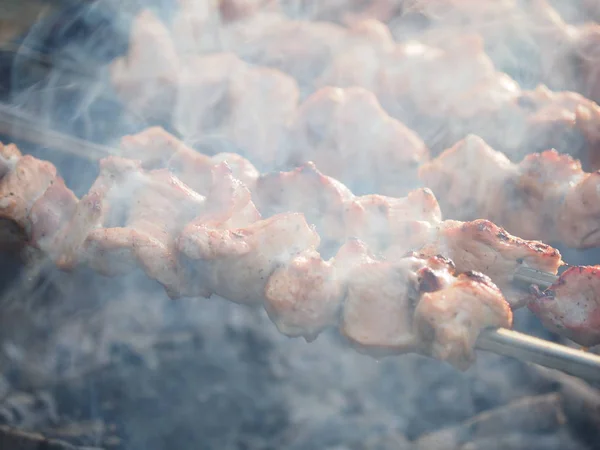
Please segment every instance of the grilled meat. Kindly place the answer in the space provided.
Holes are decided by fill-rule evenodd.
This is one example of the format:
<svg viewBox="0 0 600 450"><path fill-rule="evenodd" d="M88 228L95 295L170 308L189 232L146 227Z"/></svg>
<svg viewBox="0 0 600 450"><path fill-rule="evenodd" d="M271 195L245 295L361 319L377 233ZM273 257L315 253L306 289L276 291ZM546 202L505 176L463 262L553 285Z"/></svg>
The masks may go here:
<svg viewBox="0 0 600 450"><path fill-rule="evenodd" d="M567 155L562 155L553 150L527 156L520 164L512 164L499 152L495 151L477 136L468 136L443 153L436 159L422 166L420 170L421 179L438 195L443 213L457 219L470 220L479 217L485 217L504 227L510 232L530 239L536 236L547 242L562 242L570 247L579 248L595 247L600 244L600 234L598 230L598 219L600 215L598 186L599 180L597 172L587 173L583 171L580 163ZM456 170L460 167L460 177Z"/></svg>
<svg viewBox="0 0 600 450"><path fill-rule="evenodd" d="M538 241L527 241L511 235L490 221L480 219L469 222L462 222L447 220L440 223L435 229L428 242L418 251L426 255L443 255L451 259L459 272L481 271L491 278L496 285L500 288L513 308L519 308L526 300L522 292L512 287L512 275L521 263L533 268L555 274L563 263L559 252L555 249Z"/></svg>
<svg viewBox="0 0 600 450"><path fill-rule="evenodd" d="M600 287L600 269L596 266L580 266L570 268L561 274L560 279L548 289L544 291L535 290L528 305L530 310L534 312L550 330L554 331L582 345L591 346L600 344L600 301L598 295Z"/></svg>
<svg viewBox="0 0 600 450"><path fill-rule="evenodd" d="M340 180L354 190L362 193L377 192L388 195L393 195L407 190L415 185L416 168L428 158L428 151L421 139L397 120L390 118L380 105L374 94L364 89L355 87L346 89L336 88L324 88L316 92L301 105L292 123L289 138L289 162L296 164L312 160L326 174ZM339 164L343 160L349 164Z"/></svg>
<svg viewBox="0 0 600 450"><path fill-rule="evenodd" d="M496 285L486 276L477 272L467 272L451 278L447 285L437 291L424 293L421 297L415 312L415 327L422 340L420 345L426 345L427 353L435 357L449 362L457 367L465 369L470 365L473 359L473 348L481 330L490 327L510 327L512 323L512 312L507 302L502 300L502 294Z"/></svg>

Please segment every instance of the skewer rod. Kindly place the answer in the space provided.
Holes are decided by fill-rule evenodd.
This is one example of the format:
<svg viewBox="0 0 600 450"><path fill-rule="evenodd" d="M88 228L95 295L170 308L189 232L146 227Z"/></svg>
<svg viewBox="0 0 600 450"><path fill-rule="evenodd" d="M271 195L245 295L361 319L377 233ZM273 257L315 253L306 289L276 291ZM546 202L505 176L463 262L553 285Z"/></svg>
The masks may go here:
<svg viewBox="0 0 600 450"><path fill-rule="evenodd" d="M546 367L554 369L594 382L600 383L600 356L554 343L511 330L505 329L496 329L482 331L476 343L476 348L515 358L525 362L534 363Z"/></svg>
<svg viewBox="0 0 600 450"><path fill-rule="evenodd" d="M43 126L33 118L13 107L0 102L0 133L1 133L44 147L54 148L75 156L84 158L95 161L112 154L118 154L116 150L62 133L55 131Z"/></svg>
<svg viewBox="0 0 600 450"><path fill-rule="evenodd" d="M536 285L543 290L547 289L558 280L559 276L524 266L519 266L516 270L513 276L513 280L518 283L524 284L527 287L532 285Z"/></svg>

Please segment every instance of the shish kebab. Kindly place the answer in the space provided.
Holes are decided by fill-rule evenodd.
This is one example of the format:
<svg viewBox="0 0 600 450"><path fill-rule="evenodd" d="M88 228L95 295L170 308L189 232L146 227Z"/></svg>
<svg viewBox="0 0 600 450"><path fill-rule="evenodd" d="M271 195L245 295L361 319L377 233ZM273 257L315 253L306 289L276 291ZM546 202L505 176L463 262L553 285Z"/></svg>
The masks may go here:
<svg viewBox="0 0 600 450"><path fill-rule="evenodd" d="M596 356L551 343L508 330L501 329L499 330L486 330L481 333L476 343L477 348L511 356L527 361L533 362L566 371L575 375L597 381L600 373L600 359ZM538 272L533 279L529 278L528 281L541 285ZM523 278L520 274L525 267L519 267L515 278ZM63 142L68 143L70 138L65 136ZM107 153L117 153L117 151L107 149ZM78 143L72 148L80 148Z"/></svg>

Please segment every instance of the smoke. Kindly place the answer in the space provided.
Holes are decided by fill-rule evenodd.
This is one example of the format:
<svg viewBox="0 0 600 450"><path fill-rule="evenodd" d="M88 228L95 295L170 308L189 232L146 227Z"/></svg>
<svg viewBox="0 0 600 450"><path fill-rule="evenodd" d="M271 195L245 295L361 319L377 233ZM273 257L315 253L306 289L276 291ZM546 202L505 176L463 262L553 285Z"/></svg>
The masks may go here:
<svg viewBox="0 0 600 450"><path fill-rule="evenodd" d="M444 2L345 1L180 1L144 2L101 1L69 6L36 23L24 38L16 41L6 102L38 119L44 126L95 142L116 146L121 136L135 133L151 125L161 125L207 155L231 151L245 155L262 171L294 167L305 153L352 187L354 193L383 192L395 194L417 186L416 171L428 147L437 152L466 133L465 123L492 102L510 102L514 97L514 79L524 89L544 82L555 88L580 90L580 82L561 58L572 40L568 27L553 16L515 7L516 2L469 2L450 14L421 7ZM115 422L126 449L182 448L380 448L387 441L396 449L427 432L457 424L479 412L543 390L519 362L482 354L473 368L463 375L442 363L413 355L378 362L346 350L337 336L325 332L313 344L280 336L265 314L215 298L169 301L158 284L137 271L125 277L106 280L83 269L65 275L41 260L37 273L23 267L20 276L6 273L2 309L3 364L13 383L23 389L50 388L65 411L81 409L84 417ZM95 164L24 144L24 148L56 164L68 184L81 198L99 174ZM503 143L506 133L492 115L476 123L478 131ZM557 59L538 61L543 44L555 48ZM131 199L124 191L112 200L116 211ZM394 160L404 149L418 149L419 157ZM529 150L521 140L508 147Z"/></svg>

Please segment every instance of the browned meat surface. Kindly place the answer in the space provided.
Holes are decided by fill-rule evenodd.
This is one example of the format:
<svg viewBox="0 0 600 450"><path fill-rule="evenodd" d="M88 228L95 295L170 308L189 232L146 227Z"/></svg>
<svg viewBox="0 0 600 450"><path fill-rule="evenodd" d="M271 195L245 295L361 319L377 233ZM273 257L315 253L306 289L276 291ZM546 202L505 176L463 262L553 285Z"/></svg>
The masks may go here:
<svg viewBox="0 0 600 450"><path fill-rule="evenodd" d="M500 290L487 276L477 272L467 272L460 275L447 286L437 291L424 293L415 310L415 326L420 336L425 338L423 344L428 348L427 353L436 358L447 361L457 367L464 369L468 368L473 359L473 348L481 330L486 328L511 327L512 323L512 312L510 306L504 299Z"/></svg>
<svg viewBox="0 0 600 450"><path fill-rule="evenodd" d="M337 239L346 241L334 257L326 261L317 251L321 238L302 213L291 210L262 219L249 191L224 161L212 167L206 197L188 187L166 168L146 170L141 166L160 166L180 151L192 155L193 151L174 144L155 128L157 140L150 139L154 134L139 135L150 141L148 154L143 152L143 139L132 138L130 151L145 158L143 162L114 156L102 160L99 175L86 196L78 202L59 177L36 201L30 217L35 238L32 242L52 257L60 268L70 269L80 262L105 275L120 275L138 268L163 285L170 297L215 295L244 304L261 304L282 333L312 340L326 327L339 326L343 335L360 350L376 357L413 351L437 356L463 368L471 358L471 349L480 330L488 326L510 326L510 320L504 317L506 301L486 277L472 274L456 277L454 263L440 255L453 255L461 268L485 267L492 276L504 283L517 261L545 270L524 248L544 253L551 259L549 248L509 236L488 222L440 222L439 208L430 190L420 189L401 199L374 195L356 197L338 181L320 174L312 165L264 179L272 193L297 185L279 198L282 209L288 202L310 210L311 204L292 194L300 192L317 197L320 184L338 195L329 197L345 206L339 208L352 231L375 243L372 249L365 242L344 235ZM456 320L460 330L455 334L431 324L438 311ZM427 254L409 254L387 260L375 255L388 248L398 250L422 247ZM423 317L419 318L419 302L425 298ZM6 171L0 182L5 182L13 171ZM418 229L421 240L417 243L412 235ZM38 164L35 169L43 172L47 166ZM165 149L153 148L158 143L165 143Z"/></svg>
<svg viewBox="0 0 600 450"><path fill-rule="evenodd" d="M600 299L598 295L600 291L600 269L596 266L581 266L568 268L560 277L558 281L545 291L535 293L527 306L540 318L546 327L582 345L591 346L600 344Z"/></svg>
<svg viewBox="0 0 600 450"><path fill-rule="evenodd" d="M512 164L499 152L495 151L477 136L468 136L430 162L423 165L420 170L421 180L434 191L446 216L463 220L472 220L479 217L485 217L504 227L510 232L528 239L538 238L548 242L561 242L572 248L585 248L599 245L598 221L600 217L598 185L600 181L597 172L585 173L577 160L552 150L529 155L520 164Z"/></svg>
<svg viewBox="0 0 600 450"><path fill-rule="evenodd" d="M538 241L528 241L508 234L505 230L486 220L477 220L470 222L460 222L448 220L435 227L430 242L418 251L429 256L440 255L449 258L455 263L458 272L480 271L490 277L495 284L500 288L513 308L521 307L525 300L522 292L513 288L512 283L513 274L518 265L523 264L533 268L555 274L563 263L559 252L555 249Z"/></svg>
<svg viewBox="0 0 600 450"><path fill-rule="evenodd" d="M347 185L356 192L379 192L386 195L398 194L414 186L418 165L428 158L428 150L419 137L400 122L391 118L381 107L373 93L361 88L323 88L315 93L301 105L292 124L289 141L290 148L289 161L296 164L312 160L326 175L334 177Z"/></svg>

